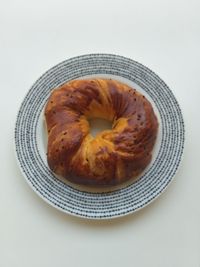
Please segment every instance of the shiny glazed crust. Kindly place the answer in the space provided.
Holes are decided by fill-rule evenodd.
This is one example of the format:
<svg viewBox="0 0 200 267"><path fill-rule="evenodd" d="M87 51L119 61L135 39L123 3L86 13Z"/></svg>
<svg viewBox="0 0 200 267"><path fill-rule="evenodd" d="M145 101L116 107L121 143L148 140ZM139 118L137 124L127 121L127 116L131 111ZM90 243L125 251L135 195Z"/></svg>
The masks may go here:
<svg viewBox="0 0 200 267"><path fill-rule="evenodd" d="M88 80L74 80L67 83L54 90L51 95L45 108L45 116L48 133L48 146L47 157L49 166L53 172L64 177L71 182L84 185L99 186L117 185L134 177L141 173L151 160L151 154L156 138L158 127L158 122L150 102L142 95L135 90L124 84L115 80L103 79L92 79ZM88 119L97 117L102 118L112 121L112 129L103 131L94 138L90 133L90 129Z"/></svg>

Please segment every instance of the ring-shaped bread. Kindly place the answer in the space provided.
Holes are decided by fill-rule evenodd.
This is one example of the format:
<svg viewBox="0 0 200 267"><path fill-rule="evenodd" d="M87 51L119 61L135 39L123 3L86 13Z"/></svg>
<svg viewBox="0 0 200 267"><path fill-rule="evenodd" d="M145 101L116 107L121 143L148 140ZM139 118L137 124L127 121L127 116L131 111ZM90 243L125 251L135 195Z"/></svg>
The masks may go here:
<svg viewBox="0 0 200 267"><path fill-rule="evenodd" d="M48 141L47 158L50 169L57 174L62 176L71 182L84 185L101 186L116 185L135 177L142 172L151 160L153 147L156 139L158 127L158 122L151 104L143 95L126 85L118 81L109 79L100 79L76 80L68 82L53 90L45 108L45 116L48 133ZM102 118L112 122L112 129L103 131L98 134L94 138L90 133L90 128L88 118Z"/></svg>

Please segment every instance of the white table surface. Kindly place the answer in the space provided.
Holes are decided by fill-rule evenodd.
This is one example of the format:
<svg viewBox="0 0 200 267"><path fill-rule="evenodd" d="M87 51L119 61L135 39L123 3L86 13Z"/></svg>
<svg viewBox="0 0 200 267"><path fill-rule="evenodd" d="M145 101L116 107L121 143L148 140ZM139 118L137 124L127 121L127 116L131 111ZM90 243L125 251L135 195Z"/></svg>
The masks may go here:
<svg viewBox="0 0 200 267"><path fill-rule="evenodd" d="M1 164L0 187L0 267L65 266L77 266L98 267L102 266L181 267L200 267L200 176L199 172L200 162L200 55L200 0L170 0L166 1L152 0L128 0L74 1L60 0L54 1L36 0L32 1L18 0L0 1L0 90L1 94L0 113L0 160ZM92 221L73 217L62 213L44 202L28 186L17 167L13 146L13 133L16 114L24 95L36 79L49 68L63 60L78 55L96 52L114 53L132 58L151 68L170 86L178 100L183 112L186 129L186 140L183 160L180 168L174 180L167 190L153 203L135 214L118 219L103 221Z"/></svg>

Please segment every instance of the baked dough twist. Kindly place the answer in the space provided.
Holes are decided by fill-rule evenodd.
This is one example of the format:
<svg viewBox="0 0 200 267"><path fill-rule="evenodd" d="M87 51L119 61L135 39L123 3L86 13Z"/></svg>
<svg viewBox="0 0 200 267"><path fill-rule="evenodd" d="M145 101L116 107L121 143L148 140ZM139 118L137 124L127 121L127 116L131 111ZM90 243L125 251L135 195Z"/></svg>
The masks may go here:
<svg viewBox="0 0 200 267"><path fill-rule="evenodd" d="M64 84L52 92L45 108L45 115L48 133L48 145L47 158L50 169L73 183L95 186L99 185L104 186L119 184L141 173L151 160L151 154L156 138L158 127L158 122L150 102L142 95L134 89L118 81L109 79L90 79L86 80L74 80ZM88 118L101 118L112 121L112 129L103 131L98 134L94 138L90 133L90 128Z"/></svg>

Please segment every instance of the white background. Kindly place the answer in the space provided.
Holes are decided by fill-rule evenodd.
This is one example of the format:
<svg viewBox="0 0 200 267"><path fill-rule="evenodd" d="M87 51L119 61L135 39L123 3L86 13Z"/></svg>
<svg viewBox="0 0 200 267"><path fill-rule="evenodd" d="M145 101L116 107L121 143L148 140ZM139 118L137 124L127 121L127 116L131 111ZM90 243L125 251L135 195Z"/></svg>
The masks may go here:
<svg viewBox="0 0 200 267"><path fill-rule="evenodd" d="M170 0L166 1L156 0L106 0L63 1L23 0L0 0L0 126L0 160L1 164L0 187L0 267L65 266L96 266L100 266L183 267L200 267L200 262L200 147L200 38L200 0ZM36 79L49 68L63 60L78 55L95 52L114 53L132 58L151 68L170 86L178 100L183 112L186 128L186 141L183 161L175 179L165 193L151 205L135 214L123 218L106 221L93 221L81 219L66 215L49 206L29 188L17 167L13 147L13 133L16 114L24 95Z"/></svg>

